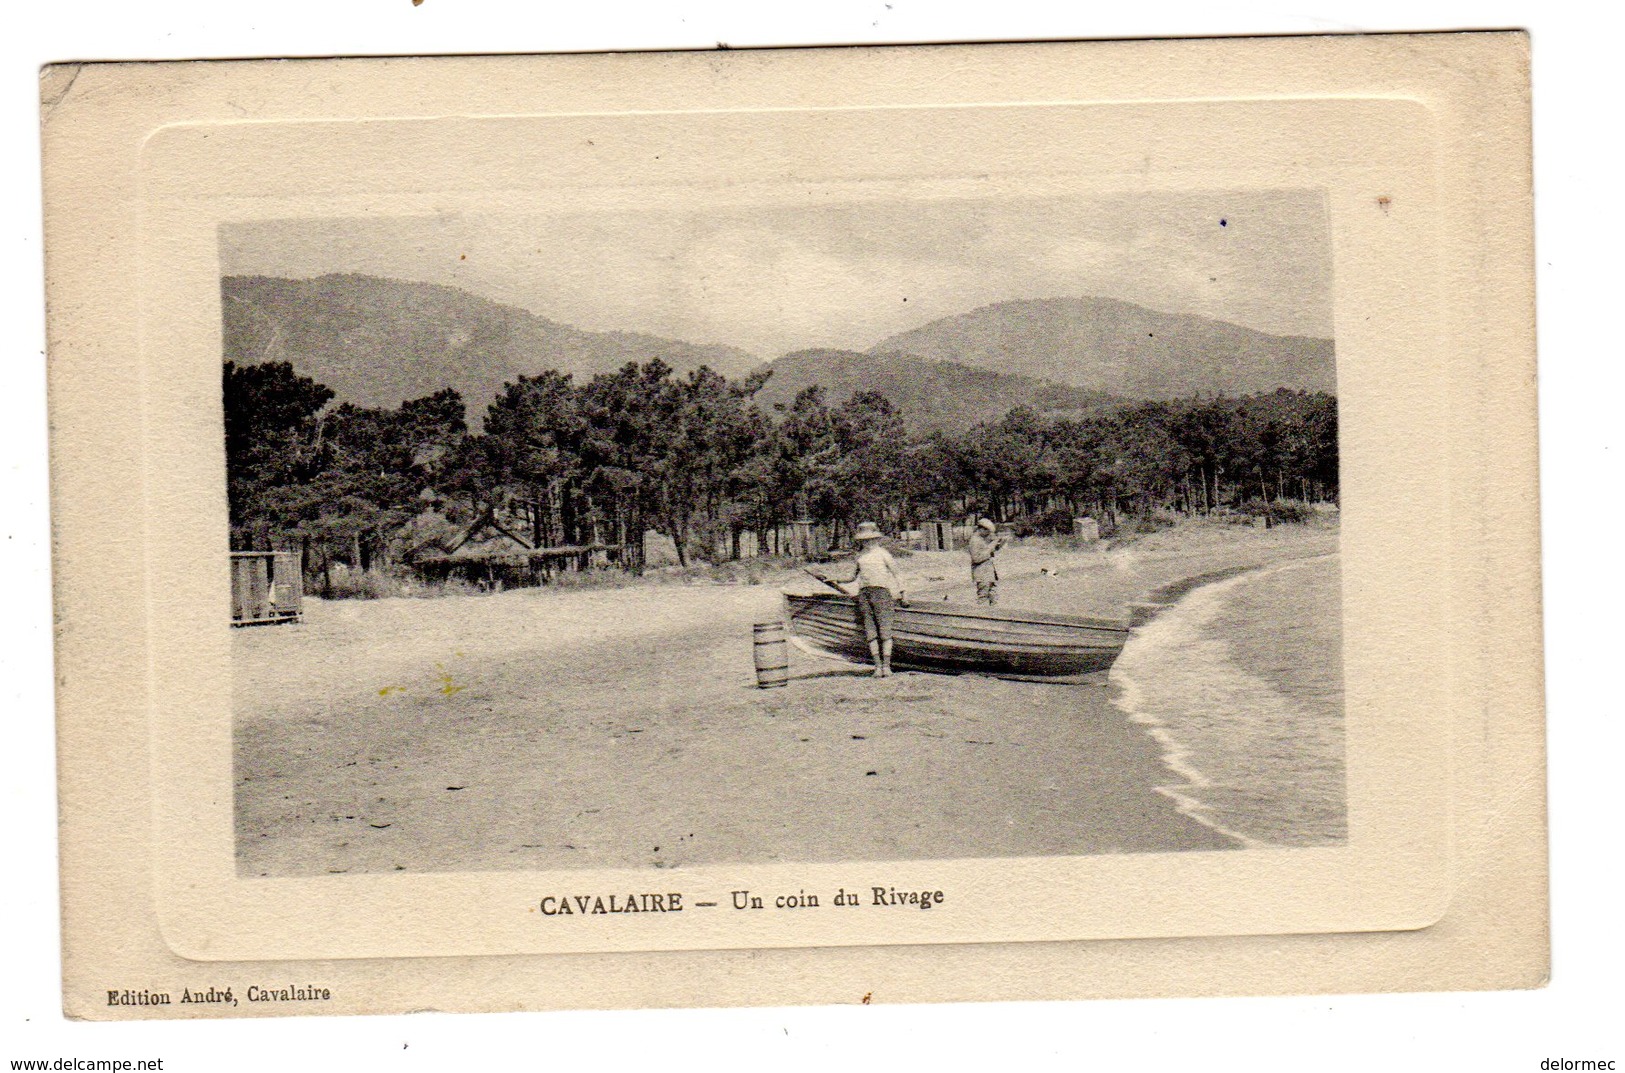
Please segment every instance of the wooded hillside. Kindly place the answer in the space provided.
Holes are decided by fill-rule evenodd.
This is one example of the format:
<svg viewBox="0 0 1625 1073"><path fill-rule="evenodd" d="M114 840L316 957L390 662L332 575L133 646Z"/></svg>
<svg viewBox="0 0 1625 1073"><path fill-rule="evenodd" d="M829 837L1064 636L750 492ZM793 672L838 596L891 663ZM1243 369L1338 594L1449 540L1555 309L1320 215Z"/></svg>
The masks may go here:
<svg viewBox="0 0 1625 1073"><path fill-rule="evenodd" d="M841 406L856 395L872 392L884 395L899 413L909 433L920 433L935 429L963 430L979 422L997 418L1018 405L1048 416L1078 416L1120 402L1102 393L1049 380L1009 374L947 361L933 361L902 353L868 354L850 351L817 349L788 353L771 363L772 375L754 399L765 410L791 403L802 390L816 385L824 388L828 404Z"/></svg>

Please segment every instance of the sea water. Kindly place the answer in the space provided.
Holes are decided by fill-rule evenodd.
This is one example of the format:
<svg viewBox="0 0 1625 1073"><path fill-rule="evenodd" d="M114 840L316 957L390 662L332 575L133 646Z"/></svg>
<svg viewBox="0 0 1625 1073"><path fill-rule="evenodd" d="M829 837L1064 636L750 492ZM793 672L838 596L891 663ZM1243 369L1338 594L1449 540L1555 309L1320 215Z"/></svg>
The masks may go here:
<svg viewBox="0 0 1625 1073"><path fill-rule="evenodd" d="M1335 554L1275 565L1198 588L1137 631L1110 672L1119 706L1156 736L1173 777L1161 789L1193 817L1253 845L1315 846L1341 843L1346 837L1346 815L1339 557Z"/></svg>

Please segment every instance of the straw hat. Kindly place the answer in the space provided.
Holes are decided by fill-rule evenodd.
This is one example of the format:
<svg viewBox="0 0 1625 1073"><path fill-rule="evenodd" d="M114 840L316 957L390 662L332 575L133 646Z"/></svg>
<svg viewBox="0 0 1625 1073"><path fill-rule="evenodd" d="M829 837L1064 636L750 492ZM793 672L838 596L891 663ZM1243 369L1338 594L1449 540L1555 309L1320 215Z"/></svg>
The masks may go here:
<svg viewBox="0 0 1625 1073"><path fill-rule="evenodd" d="M983 517L977 523L979 527L990 531L996 531L996 524L991 518Z"/></svg>
<svg viewBox="0 0 1625 1073"><path fill-rule="evenodd" d="M859 525L853 534L853 540L857 542L883 539L883 535L874 522L864 522Z"/></svg>

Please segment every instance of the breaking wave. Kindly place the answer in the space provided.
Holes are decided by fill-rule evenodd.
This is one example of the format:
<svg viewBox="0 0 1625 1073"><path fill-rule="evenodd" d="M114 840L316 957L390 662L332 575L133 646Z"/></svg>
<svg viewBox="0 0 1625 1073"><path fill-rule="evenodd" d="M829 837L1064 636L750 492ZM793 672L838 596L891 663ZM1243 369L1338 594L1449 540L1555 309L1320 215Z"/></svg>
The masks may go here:
<svg viewBox="0 0 1625 1073"><path fill-rule="evenodd" d="M1197 588L1134 635L1110 672L1117 703L1133 720L1147 726L1163 748L1165 763L1179 780L1159 787L1192 816L1251 845L1319 846L1343 842L1347 833L1344 748L1340 561L1336 554L1271 566Z"/></svg>

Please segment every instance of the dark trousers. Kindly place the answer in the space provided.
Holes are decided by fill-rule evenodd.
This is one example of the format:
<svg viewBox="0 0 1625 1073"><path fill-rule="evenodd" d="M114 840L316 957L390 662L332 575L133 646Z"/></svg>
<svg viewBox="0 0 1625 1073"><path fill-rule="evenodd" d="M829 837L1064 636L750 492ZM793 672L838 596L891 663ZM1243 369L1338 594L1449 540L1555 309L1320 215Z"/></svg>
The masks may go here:
<svg viewBox="0 0 1625 1073"><path fill-rule="evenodd" d="M857 596L857 612L859 621L868 642L891 640L895 618L895 599L889 590L878 586L862 587Z"/></svg>

